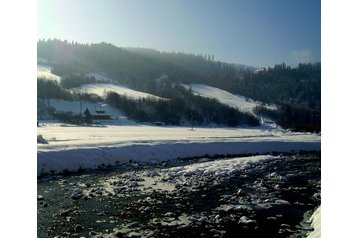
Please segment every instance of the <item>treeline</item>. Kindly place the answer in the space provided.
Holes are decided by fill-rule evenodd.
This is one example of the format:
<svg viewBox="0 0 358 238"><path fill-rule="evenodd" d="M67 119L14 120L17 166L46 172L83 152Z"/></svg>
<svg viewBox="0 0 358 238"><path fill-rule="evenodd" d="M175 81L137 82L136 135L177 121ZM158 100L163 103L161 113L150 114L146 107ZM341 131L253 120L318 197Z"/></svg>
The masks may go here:
<svg viewBox="0 0 358 238"><path fill-rule="evenodd" d="M63 88L69 89L77 87L79 87L82 85L86 84L90 84L97 83L96 79L93 77L86 77L75 75L70 75L61 78L60 83Z"/></svg>
<svg viewBox="0 0 358 238"><path fill-rule="evenodd" d="M37 42L38 57L47 59L53 68L53 73L64 77L76 75L83 75L89 72L104 72L108 78L112 78L115 82L123 84L138 90L155 94L157 79L165 74L173 83L208 83L224 77L241 75L242 72L253 72L254 68L242 65L236 65L214 60L214 55L196 55L190 54L161 52L149 49L131 48L120 48L108 43L90 44L80 44L76 42L63 41L54 39L55 40L41 40Z"/></svg>
<svg viewBox="0 0 358 238"><path fill-rule="evenodd" d="M294 107L305 108L312 110L320 111L321 105L321 66L319 62L315 64L299 64L298 67L291 67L284 64L278 65L272 68L265 69L253 74L248 74L237 82L237 86L230 89L235 93L241 94L266 103L273 103L281 105L286 104Z"/></svg>
<svg viewBox="0 0 358 238"><path fill-rule="evenodd" d="M139 100L126 97L113 92L109 92L106 98L106 102L110 105L121 110L130 118L139 122L162 122L168 125L183 125L187 124L200 125L204 125L208 126L213 124L233 127L240 125L246 125L255 126L259 125L259 121L254 116L240 112L235 109L222 104L215 100L192 95L190 99L186 100L179 98L173 98L169 100L161 100L148 98L144 98Z"/></svg>
<svg viewBox="0 0 358 238"><path fill-rule="evenodd" d="M296 131L315 132L321 132L321 116L319 111L317 111L305 108L292 106L285 104L278 107L278 110L271 110L261 106L256 107L254 110L255 114L260 116L267 117L271 119L284 128Z"/></svg>
<svg viewBox="0 0 358 238"><path fill-rule="evenodd" d="M42 99L49 98L53 98L67 100L71 100L72 98L72 93L62 87L58 82L54 80L44 79L38 78L37 81L37 97Z"/></svg>

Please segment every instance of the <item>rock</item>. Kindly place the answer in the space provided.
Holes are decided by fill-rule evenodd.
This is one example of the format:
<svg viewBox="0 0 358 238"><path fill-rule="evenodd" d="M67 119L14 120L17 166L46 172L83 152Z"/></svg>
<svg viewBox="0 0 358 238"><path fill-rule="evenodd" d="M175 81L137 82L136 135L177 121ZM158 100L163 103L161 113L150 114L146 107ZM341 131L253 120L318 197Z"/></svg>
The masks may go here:
<svg viewBox="0 0 358 238"><path fill-rule="evenodd" d="M315 193L313 196L315 199L320 200L321 198L321 194L319 193Z"/></svg>
<svg viewBox="0 0 358 238"><path fill-rule="evenodd" d="M108 184L115 186L118 185L122 185L123 183L124 182L120 179L116 179L112 181Z"/></svg>
<svg viewBox="0 0 358 238"><path fill-rule="evenodd" d="M42 195L37 195L37 201L42 201L44 199Z"/></svg>
<svg viewBox="0 0 358 238"><path fill-rule="evenodd" d="M178 203L174 205L176 206L175 207L179 210L180 210L186 207L182 204Z"/></svg>
<svg viewBox="0 0 358 238"><path fill-rule="evenodd" d="M83 195L84 194L74 193L71 195L71 198L75 200L80 199Z"/></svg>
<svg viewBox="0 0 358 238"><path fill-rule="evenodd" d="M83 192L83 190L79 188L75 188L72 193L71 196L71 198L76 200L80 198L84 195Z"/></svg>
<svg viewBox="0 0 358 238"><path fill-rule="evenodd" d="M274 189L279 190L281 190L281 186L277 184L274 186Z"/></svg>
<svg viewBox="0 0 358 238"><path fill-rule="evenodd" d="M82 225L78 224L74 227L74 229L76 232L80 232L84 230L84 227Z"/></svg>
<svg viewBox="0 0 358 238"><path fill-rule="evenodd" d="M175 214L172 212L168 212L164 214L164 217L175 217Z"/></svg>
<svg viewBox="0 0 358 238"><path fill-rule="evenodd" d="M255 222L255 221L250 219L246 216L242 216L241 218L240 216L239 223L240 224L254 224Z"/></svg>
<svg viewBox="0 0 358 238"><path fill-rule="evenodd" d="M286 224L281 224L280 226L283 228L290 228L290 225Z"/></svg>
<svg viewBox="0 0 358 238"><path fill-rule="evenodd" d="M67 216L74 210L70 209L67 209L62 211L57 215L62 216Z"/></svg>
<svg viewBox="0 0 358 238"><path fill-rule="evenodd" d="M133 223L128 223L127 226L129 228L136 228L140 227L140 224L137 222L131 222Z"/></svg>
<svg viewBox="0 0 358 238"><path fill-rule="evenodd" d="M160 176L158 172L154 170L152 171L147 171L145 174L145 176L149 177L153 177Z"/></svg>
<svg viewBox="0 0 358 238"><path fill-rule="evenodd" d="M138 186L138 182L136 181L128 181L127 186L132 188L133 187L137 187Z"/></svg>
<svg viewBox="0 0 358 238"><path fill-rule="evenodd" d="M45 202L41 201L39 203L40 206L47 207L49 205Z"/></svg>
<svg viewBox="0 0 358 238"><path fill-rule="evenodd" d="M89 233L90 237L97 238L105 238L101 235L103 234L99 232L90 231Z"/></svg>
<svg viewBox="0 0 358 238"><path fill-rule="evenodd" d="M267 217L267 220L270 220L277 221L277 218L275 217Z"/></svg>
<svg viewBox="0 0 358 238"><path fill-rule="evenodd" d="M48 141L45 139L44 139L42 135L37 135L37 143L42 144L48 144Z"/></svg>
<svg viewBox="0 0 358 238"><path fill-rule="evenodd" d="M279 199L274 202L277 204L290 205L290 202L287 201L282 199Z"/></svg>
<svg viewBox="0 0 358 238"><path fill-rule="evenodd" d="M113 190L115 193L119 193L123 192L126 188L127 187L121 186L117 186L113 188Z"/></svg>
<svg viewBox="0 0 358 238"><path fill-rule="evenodd" d="M110 237L117 238L128 237L127 234L121 231L114 231L116 232L112 233Z"/></svg>

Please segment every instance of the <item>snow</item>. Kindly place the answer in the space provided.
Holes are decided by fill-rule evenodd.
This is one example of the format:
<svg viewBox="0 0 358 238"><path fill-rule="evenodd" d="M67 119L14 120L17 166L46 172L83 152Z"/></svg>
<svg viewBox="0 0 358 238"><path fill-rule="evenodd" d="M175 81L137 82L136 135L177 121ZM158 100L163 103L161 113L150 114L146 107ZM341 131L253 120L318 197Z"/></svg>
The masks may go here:
<svg viewBox="0 0 358 238"><path fill-rule="evenodd" d="M245 157L240 158L236 158L225 160L219 160L201 163L193 164L187 166L181 167L176 167L168 170L171 176L190 176L194 175L199 176L213 175L218 176L230 176L235 173L239 172L241 170L245 169L254 163L262 162L262 161L270 159L277 158L277 157L269 155L263 155L259 156Z"/></svg>
<svg viewBox="0 0 358 238"><path fill-rule="evenodd" d="M85 84L75 90L86 93L91 93L96 94L100 96L105 96L106 92L112 91L117 93L121 95L125 95L136 99L151 97L152 98L160 99L161 98L151 94L150 94L133 90L126 87L112 84Z"/></svg>
<svg viewBox="0 0 358 238"><path fill-rule="evenodd" d="M52 67L44 64L37 64L37 78L42 78L58 81L62 80L61 79L61 77L52 73L51 71Z"/></svg>
<svg viewBox="0 0 358 238"><path fill-rule="evenodd" d="M191 87L193 93L200 96L205 97L217 99L220 102L227 105L238 109L241 111L246 112L253 113L253 110L256 106L263 105L262 103L240 95L235 95L221 89L202 84L191 84L191 86L190 85L182 84L182 86L186 88L188 91ZM274 105L269 105L264 107L274 110L278 108Z"/></svg>
<svg viewBox="0 0 358 238"><path fill-rule="evenodd" d="M274 130L235 128L196 128L193 132L189 128L179 127L131 126L122 126L110 125L103 127L64 127L54 123L38 127L38 134L48 141L48 144L37 144L37 161L38 175L45 173L59 173L65 170L76 171L80 168L85 169L96 169L100 165L114 165L118 163L126 163L132 161L151 163L174 159L200 156L231 155L257 153L266 153L274 151L285 152L304 150L320 150L320 135L305 133L297 133Z"/></svg>
<svg viewBox="0 0 358 238"><path fill-rule="evenodd" d="M321 236L321 207L320 207L318 208L317 208L313 215L311 217L309 221L311 222L311 226L314 230L308 234L307 238L320 238Z"/></svg>

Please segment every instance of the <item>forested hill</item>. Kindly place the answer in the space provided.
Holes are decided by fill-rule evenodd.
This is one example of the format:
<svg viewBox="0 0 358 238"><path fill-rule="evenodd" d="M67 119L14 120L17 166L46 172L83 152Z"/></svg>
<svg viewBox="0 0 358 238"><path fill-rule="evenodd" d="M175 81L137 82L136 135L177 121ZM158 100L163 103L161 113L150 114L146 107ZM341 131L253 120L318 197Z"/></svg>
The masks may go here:
<svg viewBox="0 0 358 238"><path fill-rule="evenodd" d="M283 126L300 130L320 130L321 92L321 63L310 64L300 64L296 67L287 66L284 63L258 70L253 67L243 65L226 63L216 60L213 55L200 55L162 52L150 49L136 48L121 48L108 43L86 44L57 40L41 40L37 42L38 59L46 59L53 69L53 73L62 76L64 85L67 81L70 87L78 86L83 83L88 82L88 79L83 79L85 74L92 72L103 74L107 77L112 79L114 83L120 83L133 89L168 98L171 98L178 93L173 85L196 83L204 84L222 89L234 94L239 94L266 103L274 103L281 107L275 113L259 107L255 113L271 117L281 122ZM302 122L306 125L296 126Z"/></svg>
<svg viewBox="0 0 358 238"><path fill-rule="evenodd" d="M120 48L108 43L92 44L79 44L79 43L56 40L40 40L37 45L38 47L38 58L43 58L49 60L54 72L61 76L66 76L76 74L84 74L90 72L100 72L105 74L116 82L124 84L135 89L154 93L157 79L164 75L167 76L170 82L179 83L203 83L212 84L209 82L219 78L237 76L245 72L253 72L255 68L242 65L238 65L230 64L214 60L214 56L210 55L198 55L178 53L167 53L148 49L134 48Z"/></svg>

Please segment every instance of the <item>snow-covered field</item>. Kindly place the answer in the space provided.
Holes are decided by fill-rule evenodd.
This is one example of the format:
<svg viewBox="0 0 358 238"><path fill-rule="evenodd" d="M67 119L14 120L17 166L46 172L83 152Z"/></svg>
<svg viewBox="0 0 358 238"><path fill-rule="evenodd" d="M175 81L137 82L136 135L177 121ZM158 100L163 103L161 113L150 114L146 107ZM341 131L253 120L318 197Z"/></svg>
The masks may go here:
<svg viewBox="0 0 358 238"><path fill-rule="evenodd" d="M75 89L81 92L90 93L96 94L100 96L104 96L106 93L110 91L115 92L121 95L125 95L129 97L136 98L136 99L141 98L151 97L156 99L161 98L154 95L146 93L133 90L126 87L112 84L85 84L80 87Z"/></svg>
<svg viewBox="0 0 358 238"><path fill-rule="evenodd" d="M37 64L37 78L44 78L52 80L59 81L61 80L61 77L52 73L51 70L52 69L51 66L46 65L42 64Z"/></svg>
<svg viewBox="0 0 358 238"><path fill-rule="evenodd" d="M192 92L197 95L204 97L212 98L216 99L220 102L229 106L239 109L240 111L252 113L254 108L259 105L262 105L262 103L239 95L235 95L221 89L201 84L191 84L191 86L186 84L182 84L183 88L184 86L188 91L191 87ZM274 105L266 105L264 106L270 109L276 109L278 108Z"/></svg>
<svg viewBox="0 0 358 238"><path fill-rule="evenodd" d="M255 153L265 153L274 151L285 152L301 150L320 150L320 136L315 134L286 132L277 130L248 129L238 128L195 128L193 132L189 128L181 127L128 126L84 127L64 127L57 124L47 124L38 128L38 134L48 141L48 144L38 144L37 162L38 174L52 172L57 173L65 170L76 171L80 168L96 169L100 164L109 165L130 161L139 161L151 163L181 158L200 156L229 155Z"/></svg>

